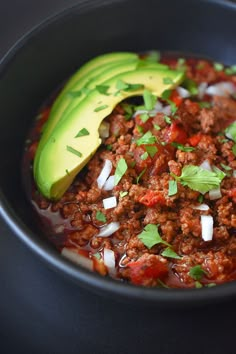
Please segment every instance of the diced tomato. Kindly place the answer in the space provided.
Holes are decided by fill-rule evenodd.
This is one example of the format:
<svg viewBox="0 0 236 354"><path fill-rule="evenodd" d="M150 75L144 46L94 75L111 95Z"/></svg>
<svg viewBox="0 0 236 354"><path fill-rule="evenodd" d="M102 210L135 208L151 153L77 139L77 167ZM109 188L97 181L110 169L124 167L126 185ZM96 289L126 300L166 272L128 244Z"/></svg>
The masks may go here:
<svg viewBox="0 0 236 354"><path fill-rule="evenodd" d="M157 204L162 205L162 206L166 205L166 200L162 192L160 191L149 190L145 195L140 197L139 199L139 203L146 205L147 207L151 207Z"/></svg>
<svg viewBox="0 0 236 354"><path fill-rule="evenodd" d="M140 285L145 284L149 280L162 279L166 276L168 272L168 268L166 264L162 262L156 257L153 257L147 260L144 259L129 263L128 266L130 269L130 274L131 282L136 285Z"/></svg>
<svg viewBox="0 0 236 354"><path fill-rule="evenodd" d="M194 147L198 145L198 144L202 138L203 135L200 133L198 133L192 136L188 139L189 144Z"/></svg>
<svg viewBox="0 0 236 354"><path fill-rule="evenodd" d="M181 104L183 100L183 99L178 93L176 90L173 90L171 94L169 99L173 102L174 102L177 107L179 107Z"/></svg>
<svg viewBox="0 0 236 354"><path fill-rule="evenodd" d="M164 141L169 143L174 142L180 143L181 144L185 144L187 141L187 134L183 127L181 123L177 121L174 121L166 130L164 134Z"/></svg>

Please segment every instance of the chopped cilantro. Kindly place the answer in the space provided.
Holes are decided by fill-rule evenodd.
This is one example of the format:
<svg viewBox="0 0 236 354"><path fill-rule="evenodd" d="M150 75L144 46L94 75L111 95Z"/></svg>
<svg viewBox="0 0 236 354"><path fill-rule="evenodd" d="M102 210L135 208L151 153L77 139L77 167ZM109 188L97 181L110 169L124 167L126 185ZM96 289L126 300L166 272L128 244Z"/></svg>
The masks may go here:
<svg viewBox="0 0 236 354"><path fill-rule="evenodd" d="M202 203L204 199L204 197L201 193L201 195L199 195L198 200L199 203Z"/></svg>
<svg viewBox="0 0 236 354"><path fill-rule="evenodd" d="M75 137L76 138L89 135L90 134L88 130L86 128L82 128L77 134Z"/></svg>
<svg viewBox="0 0 236 354"><path fill-rule="evenodd" d="M121 191L119 194L121 198L125 197L128 193L127 191Z"/></svg>
<svg viewBox="0 0 236 354"><path fill-rule="evenodd" d="M159 149L155 146L150 146L146 145L145 148L150 157L153 158L156 153L158 150Z"/></svg>
<svg viewBox="0 0 236 354"><path fill-rule="evenodd" d="M232 65L232 66L225 69L225 73L228 75L236 74L236 65Z"/></svg>
<svg viewBox="0 0 236 354"><path fill-rule="evenodd" d="M110 151L112 150L112 146L113 145L109 144L107 146L106 144L106 149Z"/></svg>
<svg viewBox="0 0 236 354"><path fill-rule="evenodd" d="M214 64L214 69L217 71L222 71L224 69L224 65L222 63L216 62Z"/></svg>
<svg viewBox="0 0 236 354"><path fill-rule="evenodd" d="M141 156L141 160L146 160L148 157L148 152L144 152Z"/></svg>
<svg viewBox="0 0 236 354"><path fill-rule="evenodd" d="M232 140L236 143L236 121L235 121L226 128L225 131L227 138L231 139Z"/></svg>
<svg viewBox="0 0 236 354"><path fill-rule="evenodd" d="M172 123L171 118L166 115L163 117L165 121L167 124L171 124Z"/></svg>
<svg viewBox="0 0 236 354"><path fill-rule="evenodd" d="M97 84L96 89L100 94L107 95L109 95L108 90L109 90L109 86L107 85L98 85Z"/></svg>
<svg viewBox="0 0 236 354"><path fill-rule="evenodd" d="M177 182L174 180L170 180L169 183L168 196L172 196L176 194L178 190L177 187Z"/></svg>
<svg viewBox="0 0 236 354"><path fill-rule="evenodd" d="M224 164L225 163L220 163L221 166L224 170L229 171L233 169L229 166Z"/></svg>
<svg viewBox="0 0 236 354"><path fill-rule="evenodd" d="M232 151L235 156L236 156L236 144L234 144L232 148Z"/></svg>
<svg viewBox="0 0 236 354"><path fill-rule="evenodd" d="M195 81L194 81L190 79L186 78L183 83L183 87L187 89L190 93L192 95L197 95L198 93L198 87Z"/></svg>
<svg viewBox="0 0 236 354"><path fill-rule="evenodd" d="M144 124L149 118L150 118L148 113L142 113L141 115L140 113L140 118Z"/></svg>
<svg viewBox="0 0 236 354"><path fill-rule="evenodd" d="M106 221L106 217L101 211L97 211L96 214L96 218L97 220L105 223L107 220Z"/></svg>
<svg viewBox="0 0 236 354"><path fill-rule="evenodd" d="M101 254L98 252L97 252L93 254L93 258L94 257L99 260L101 259Z"/></svg>
<svg viewBox="0 0 236 354"><path fill-rule="evenodd" d="M185 146L182 144L174 142L172 142L171 145L182 151L186 152L190 152L195 150L195 149L194 147L186 146Z"/></svg>
<svg viewBox="0 0 236 354"><path fill-rule="evenodd" d="M198 102L199 107L202 108L211 108L211 106L212 106L210 102L204 101L200 102Z"/></svg>
<svg viewBox="0 0 236 354"><path fill-rule="evenodd" d="M173 84L173 79L169 77L164 77L163 80L163 84L167 85L172 84Z"/></svg>
<svg viewBox="0 0 236 354"><path fill-rule="evenodd" d="M171 113L174 115L178 109L178 108L174 102L168 99L167 101L171 107Z"/></svg>
<svg viewBox="0 0 236 354"><path fill-rule="evenodd" d="M71 174L69 172L67 168L65 171L68 176Z"/></svg>
<svg viewBox="0 0 236 354"><path fill-rule="evenodd" d="M126 162L124 158L122 158L118 161L117 166L115 172L115 185L117 185L127 170L128 167Z"/></svg>
<svg viewBox="0 0 236 354"><path fill-rule="evenodd" d="M138 125L136 125L136 130L137 128L138 133L143 133L143 127L142 127Z"/></svg>
<svg viewBox="0 0 236 354"><path fill-rule="evenodd" d="M78 157L82 157L82 153L72 147L67 145L66 148L66 150L78 156Z"/></svg>
<svg viewBox="0 0 236 354"><path fill-rule="evenodd" d="M198 288L202 288L203 286L199 281L195 281L195 287Z"/></svg>
<svg viewBox="0 0 236 354"><path fill-rule="evenodd" d="M146 171L146 167L139 175L136 179L136 183L138 184L140 180L145 173Z"/></svg>
<svg viewBox="0 0 236 354"><path fill-rule="evenodd" d="M144 229L138 236L139 239L143 242L146 247L150 249L151 248L155 245L160 243L165 245L170 246L169 244L162 239L158 231L158 226L153 224L147 224Z"/></svg>
<svg viewBox="0 0 236 354"><path fill-rule="evenodd" d="M156 137L152 135L151 131L146 132L141 138L139 138L136 142L136 143L138 146L143 145L150 144L154 144L156 141Z"/></svg>
<svg viewBox="0 0 236 354"><path fill-rule="evenodd" d="M169 247L168 247L160 254L164 257L177 259L181 259L181 257L174 251Z"/></svg>
<svg viewBox="0 0 236 354"><path fill-rule="evenodd" d="M131 119L133 115L134 107L135 106L126 103L122 103L121 106L123 109L125 113L125 120L127 121Z"/></svg>
<svg viewBox="0 0 236 354"><path fill-rule="evenodd" d="M154 128L157 130L161 130L161 127L157 124L153 124Z"/></svg>
<svg viewBox="0 0 236 354"><path fill-rule="evenodd" d="M162 99L166 100L170 98L171 94L172 91L169 89L168 89L164 91L161 96Z"/></svg>
<svg viewBox="0 0 236 354"><path fill-rule="evenodd" d="M210 288L211 287L217 286L216 285L216 283L210 283L205 286Z"/></svg>
<svg viewBox="0 0 236 354"><path fill-rule="evenodd" d="M153 95L152 94L149 90L145 89L143 93L144 105L146 110L152 110L154 108L156 101L156 97Z"/></svg>
<svg viewBox="0 0 236 354"><path fill-rule="evenodd" d="M179 58L177 62L177 69L180 70L186 70L186 64L185 66L186 60L183 58Z"/></svg>
<svg viewBox="0 0 236 354"><path fill-rule="evenodd" d="M145 61L153 63L161 61L160 60L160 52L156 51L151 51L151 53L150 51L146 57L145 56Z"/></svg>
<svg viewBox="0 0 236 354"><path fill-rule="evenodd" d="M175 179L180 182L183 186L187 186L193 190L198 191L203 194L211 190L219 187L222 180L225 176L225 173L217 168L216 168L212 171L205 170L198 166L191 165L187 165L183 167L181 176L176 176L172 174Z"/></svg>
<svg viewBox="0 0 236 354"><path fill-rule="evenodd" d="M144 85L142 84L133 84L127 83L122 80L118 80L116 84L116 87L118 91L115 94L115 95L119 93L121 91L134 91L139 90L144 88Z"/></svg>
<svg viewBox="0 0 236 354"><path fill-rule="evenodd" d="M192 267L189 272L189 274L193 279L198 281L202 278L204 274L207 274L205 270L203 269L202 269L201 265L197 265L193 267Z"/></svg>
<svg viewBox="0 0 236 354"><path fill-rule="evenodd" d="M94 112L98 112L107 108L108 108L108 105L100 105L102 106L98 106L98 107L94 109Z"/></svg>

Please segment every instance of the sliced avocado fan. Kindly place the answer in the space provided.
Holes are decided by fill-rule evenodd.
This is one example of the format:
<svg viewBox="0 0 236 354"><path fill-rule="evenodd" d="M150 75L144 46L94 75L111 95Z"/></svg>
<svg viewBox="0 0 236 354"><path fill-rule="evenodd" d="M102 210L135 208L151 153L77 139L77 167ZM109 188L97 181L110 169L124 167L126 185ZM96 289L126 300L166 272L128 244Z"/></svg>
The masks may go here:
<svg viewBox="0 0 236 354"><path fill-rule="evenodd" d="M179 84L184 78L183 72L161 68L158 64L151 67L140 67L117 74L102 83L108 87L106 94L102 93L96 88L92 90L80 101L71 109L68 108L68 113L56 124L49 137L45 140L43 145L36 153L36 158L34 162L34 177L39 190L45 197L55 200L60 198L65 192L71 184L76 176L92 157L101 143L99 135L99 127L103 119L110 114L117 104L128 97L142 95L145 89L149 90L154 96L160 96L164 90L173 88ZM120 81L127 83L129 90L117 90L117 83ZM78 133L82 131L86 131L84 135ZM168 77L170 80L163 80Z"/></svg>

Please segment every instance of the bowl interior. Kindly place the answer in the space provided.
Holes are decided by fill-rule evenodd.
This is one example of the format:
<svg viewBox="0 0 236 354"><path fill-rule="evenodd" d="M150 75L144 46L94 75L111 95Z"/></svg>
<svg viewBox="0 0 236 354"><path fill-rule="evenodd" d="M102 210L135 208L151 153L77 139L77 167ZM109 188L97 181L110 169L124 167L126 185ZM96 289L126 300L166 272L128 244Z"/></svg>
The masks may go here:
<svg viewBox="0 0 236 354"><path fill-rule="evenodd" d="M193 53L209 57L227 64L232 64L236 57L235 35L236 31L236 6L227 2L215 1L183 0L179 2L172 0L160 1L142 0L116 0L114 1L95 1L85 2L81 1L79 5L48 21L21 40L10 52L1 63L0 72L0 129L1 133L0 144L0 152L1 166L0 183L2 194L2 209L14 224L16 232L28 243L35 245L37 252L43 254L45 252L53 257L57 257L50 245L49 246L34 222L33 213L22 186L21 169L23 150L23 144L37 110L41 104L60 83L64 80L78 67L88 59L102 53L121 50L136 51L140 52L152 49ZM95 275L88 275L85 270L82 278L89 282L95 279L95 286L104 286L104 278L100 283L100 279ZM131 292L136 292L137 297L145 297L149 290L137 291L132 288ZM72 267L74 278L81 279L81 271ZM113 291L118 286L122 294L124 286L112 283ZM64 270L62 263L58 256L56 265ZM150 295L154 302L157 295ZM222 288L231 286L227 285Z"/></svg>

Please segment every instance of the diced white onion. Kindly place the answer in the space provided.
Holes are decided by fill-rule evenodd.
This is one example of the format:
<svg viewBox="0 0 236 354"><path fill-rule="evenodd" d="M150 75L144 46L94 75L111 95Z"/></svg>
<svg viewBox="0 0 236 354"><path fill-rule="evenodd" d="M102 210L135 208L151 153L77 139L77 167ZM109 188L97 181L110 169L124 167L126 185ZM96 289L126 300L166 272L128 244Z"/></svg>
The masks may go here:
<svg viewBox="0 0 236 354"><path fill-rule="evenodd" d="M208 205L203 203L204 204L196 205L192 205L192 208L198 210L202 211L206 211L209 210L209 206Z"/></svg>
<svg viewBox="0 0 236 354"><path fill-rule="evenodd" d="M106 181L103 187L104 190L108 191L113 189L115 185L115 176L113 175L109 177Z"/></svg>
<svg viewBox="0 0 236 354"><path fill-rule="evenodd" d="M61 252L62 255L66 258L72 261L72 262L82 266L90 270L93 270L93 261L90 259L77 253L76 252L69 249L65 247L64 247Z"/></svg>
<svg viewBox="0 0 236 354"><path fill-rule="evenodd" d="M110 224L103 226L100 230L99 234L96 236L103 237L107 237L111 235L115 232L120 228L120 223L118 222L111 222Z"/></svg>
<svg viewBox="0 0 236 354"><path fill-rule="evenodd" d="M210 86L206 89L206 94L213 96L214 95L220 96L224 96L226 97L235 93L236 92L236 88L234 84L230 82L221 82Z"/></svg>
<svg viewBox="0 0 236 354"><path fill-rule="evenodd" d="M99 129L99 136L102 138L108 138L109 136L109 132L110 124L108 122L104 121L100 124Z"/></svg>
<svg viewBox="0 0 236 354"><path fill-rule="evenodd" d="M209 191L209 196L210 200L214 200L219 199L222 197L221 190L220 188L215 188L217 189L213 189Z"/></svg>
<svg viewBox="0 0 236 354"><path fill-rule="evenodd" d="M104 209L108 209L115 208L117 205L117 200L115 196L111 197L103 199L103 203Z"/></svg>
<svg viewBox="0 0 236 354"><path fill-rule="evenodd" d="M204 160L200 166L198 166L205 170L212 171L211 165L210 164L208 160Z"/></svg>
<svg viewBox="0 0 236 354"><path fill-rule="evenodd" d="M211 241L213 237L213 217L210 215L201 215L201 221L202 235L202 239L205 241Z"/></svg>
<svg viewBox="0 0 236 354"><path fill-rule="evenodd" d="M157 101L154 108L156 112L161 112L163 107L162 103L161 102L157 100Z"/></svg>
<svg viewBox="0 0 236 354"><path fill-rule="evenodd" d="M233 174L232 174L235 179L236 177L236 170L233 170Z"/></svg>
<svg viewBox="0 0 236 354"><path fill-rule="evenodd" d="M112 168L112 162L106 158L105 163L100 174L97 179L98 188L100 188L101 189L104 185L111 172Z"/></svg>
<svg viewBox="0 0 236 354"><path fill-rule="evenodd" d="M103 259L104 263L108 268L113 269L115 268L115 256L114 251L110 250L111 249L104 248L103 255Z"/></svg>
<svg viewBox="0 0 236 354"><path fill-rule="evenodd" d="M184 88L180 86L176 88L176 90L180 97L185 98L191 97L190 96L190 92Z"/></svg>
<svg viewBox="0 0 236 354"><path fill-rule="evenodd" d="M205 82L201 82L203 83L199 84L198 89L198 95L199 99L202 99L204 97L207 87L207 83Z"/></svg>
<svg viewBox="0 0 236 354"><path fill-rule="evenodd" d="M161 112L168 116L171 115L171 106L169 105L167 106L165 106L162 110Z"/></svg>

